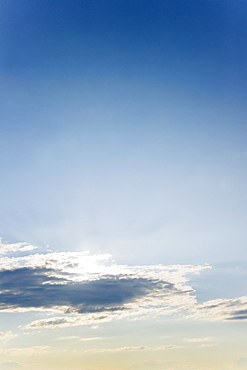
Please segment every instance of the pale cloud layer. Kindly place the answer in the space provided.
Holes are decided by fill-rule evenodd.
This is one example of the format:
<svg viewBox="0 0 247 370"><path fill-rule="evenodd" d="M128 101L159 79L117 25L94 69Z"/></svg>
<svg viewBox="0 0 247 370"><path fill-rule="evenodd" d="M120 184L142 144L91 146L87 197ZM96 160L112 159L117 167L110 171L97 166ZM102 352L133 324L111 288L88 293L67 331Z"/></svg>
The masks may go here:
<svg viewBox="0 0 247 370"><path fill-rule="evenodd" d="M13 361L4 361L6 362L1 362L0 365L0 370L11 370L23 368L28 367L24 364L19 362Z"/></svg>
<svg viewBox="0 0 247 370"><path fill-rule="evenodd" d="M196 343L209 342L213 339L209 337L205 337L203 338L186 338L182 339L186 342L191 343Z"/></svg>
<svg viewBox="0 0 247 370"><path fill-rule="evenodd" d="M177 361L145 361L137 363L136 363L132 365L127 369L130 370L151 370L149 369L158 370L198 370L198 367L197 369L193 367L184 365Z"/></svg>
<svg viewBox="0 0 247 370"><path fill-rule="evenodd" d="M197 319L221 320L247 320L247 297L243 296L235 299L218 299L212 300L198 304L192 308L193 313L190 316L190 318Z"/></svg>
<svg viewBox="0 0 247 370"><path fill-rule="evenodd" d="M50 347L48 346L31 346L33 347L17 348L12 348L4 349L0 349L0 354L5 355L7 355L9 358L17 356L31 356L36 355L49 353L50 351Z"/></svg>

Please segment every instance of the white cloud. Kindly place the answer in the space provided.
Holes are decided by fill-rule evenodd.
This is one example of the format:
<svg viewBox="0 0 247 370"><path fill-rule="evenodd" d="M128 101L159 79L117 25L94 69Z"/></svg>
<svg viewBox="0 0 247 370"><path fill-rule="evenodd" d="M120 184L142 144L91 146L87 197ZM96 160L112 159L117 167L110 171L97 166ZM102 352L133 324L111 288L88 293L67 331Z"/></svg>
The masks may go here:
<svg viewBox="0 0 247 370"><path fill-rule="evenodd" d="M220 320L247 320L247 296L231 299L217 299L198 304L194 291L189 283L191 276L209 268L209 265L169 265L129 266L116 264L110 254L96 254L92 255L87 251L82 252L55 252L43 254L32 254L20 257L0 257L1 290L0 295L0 309L7 311L22 311L37 310L53 314L59 312L60 316L39 319L32 322L24 328L28 329L49 328L85 325L90 325L94 327L112 320L128 318L133 320L152 319L159 316L169 315L186 316L193 319ZM3 251L30 250L36 248L24 243L4 244Z"/></svg>
<svg viewBox="0 0 247 370"><path fill-rule="evenodd" d="M100 340L103 338L101 337L90 337L86 338L81 338L80 341L84 342L87 341L85 342L90 341Z"/></svg>
<svg viewBox="0 0 247 370"><path fill-rule="evenodd" d="M187 317L195 319L220 320L247 320L247 296L237 298L233 299L217 299L205 302L198 304L191 308L192 313Z"/></svg>
<svg viewBox="0 0 247 370"><path fill-rule="evenodd" d="M205 338L183 338L184 341L191 343L197 343L208 342L212 341L212 338L208 337L203 337Z"/></svg>
<svg viewBox="0 0 247 370"><path fill-rule="evenodd" d="M89 353L99 353L116 352L120 352L139 351L156 351L171 350L184 348L183 346L173 345L162 345L164 346L155 347L141 346L133 347L129 347L109 348L97 348L85 350L84 352Z"/></svg>
<svg viewBox="0 0 247 370"><path fill-rule="evenodd" d="M81 338L78 336L64 336L66 337L62 336L64 337L59 337L58 340L77 340Z"/></svg>
<svg viewBox="0 0 247 370"><path fill-rule="evenodd" d="M60 317L56 317L45 319L36 320L27 325L22 328L26 330L33 329L48 328L67 327L78 326L95 324L96 323L103 323L111 321L112 318L105 315L99 314L87 314L89 315L85 315L70 317L71 316L65 317L66 316Z"/></svg>
<svg viewBox="0 0 247 370"><path fill-rule="evenodd" d="M6 254L11 254L17 252L28 252L38 248L38 247L35 246L28 243L11 243L13 244L7 243L3 243L1 237L0 239L0 256L2 256Z"/></svg>
<svg viewBox="0 0 247 370"><path fill-rule="evenodd" d="M10 331L6 331L4 332L0 332L0 341L6 342L18 336L17 334L14 334Z"/></svg>
<svg viewBox="0 0 247 370"><path fill-rule="evenodd" d="M200 348L204 348L213 347L219 345L217 343L213 343L209 344L210 343L206 344L200 344L199 346Z"/></svg>
<svg viewBox="0 0 247 370"><path fill-rule="evenodd" d="M111 255L98 253L93 255L87 251L83 252L58 252L42 254L33 254L20 257L1 257L0 262L0 272L2 283L2 291L0 291L0 309L7 311L23 311L36 310L53 313L60 312L64 316L44 318L32 322L25 328L46 328L85 325L98 325L113 319L128 318L134 319L153 318L160 315L181 314L184 310L189 310L197 304L196 297L192 295L194 291L188 283L191 275L200 273L203 269L211 268L207 265L167 265L133 266L119 265L114 262Z"/></svg>

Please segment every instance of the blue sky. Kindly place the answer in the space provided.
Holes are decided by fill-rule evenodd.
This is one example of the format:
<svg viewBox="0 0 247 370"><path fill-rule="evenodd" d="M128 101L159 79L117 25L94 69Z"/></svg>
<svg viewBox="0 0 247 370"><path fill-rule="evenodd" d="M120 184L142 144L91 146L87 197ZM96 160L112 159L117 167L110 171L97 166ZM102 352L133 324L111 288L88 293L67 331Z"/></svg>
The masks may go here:
<svg viewBox="0 0 247 370"><path fill-rule="evenodd" d="M76 281L73 274L66 281L67 267L59 262L82 254L89 250L92 256L101 256L106 265L98 274L99 285L95 288L92 271L98 271L98 259L92 259L92 269L86 280L96 295L105 292L104 281L109 274L106 256L111 255L119 271L113 291L121 289L117 309L112 306L113 293L106 296L106 328L100 326L97 317L88 321L88 326L82 325L85 337L95 330L89 327L98 326L102 333L90 337L101 337L102 346L109 349L116 338L120 351L110 352L112 369L186 369L190 366L201 369L203 365L188 363L189 349L180 343L198 344L193 353L206 359L197 346L219 342L223 353L229 353L229 368L244 368L246 361L242 337L229 350L227 338L234 337L234 330L245 322L246 268L246 205L247 165L246 125L247 1L135 0L69 1L7 0L0 2L1 37L0 42L1 97L0 152L1 179L0 186L0 235L2 239L1 266L9 266L3 275L24 277L33 280L49 303L39 306L42 317L31 308L37 304L35 295L18 288L27 298L26 304L19 302L20 312L29 307L27 312L13 313L19 326L32 331L30 322L47 319L47 308L55 305L40 284L47 284L61 306L60 314L65 316L63 294L73 297L75 286L83 292L81 274ZM142 316L140 299L150 295L157 309L158 301L153 291L168 289L163 283L186 285L182 277L186 265L194 266L188 280L190 291L188 301L181 303L181 312L188 311L178 323L175 313L171 307L171 323L157 313L159 325L178 332L175 343L160 344L162 335L151 329L155 322L149 321L150 340L144 345L138 335L129 352L129 364L125 363L121 356L130 345L118 334L126 324L133 330L131 317ZM16 349L23 338L22 330L5 323L6 310L13 310L10 297L5 298L2 316L4 325L3 338L16 342ZM40 365L29 364L33 370L43 369L46 350L43 342L46 337L42 330L35 338L41 352ZM81 323L81 315L93 315L94 309L103 310L103 306L90 308L91 313L82 313L72 298L65 302L73 312L75 322ZM163 359L164 345L176 345L183 353L179 365L172 356ZM17 367L28 363L25 357L28 351L39 351L28 345L16 363L1 362L0 369ZM89 360L86 369L109 369L109 365L99 365L102 354L96 351L99 363ZM215 299L236 301L216 301L220 308L212 314L202 305ZM194 341L186 341L183 327L189 327L186 314L195 333ZM165 272L169 265L176 265L174 276L161 273L157 265L162 265ZM225 369L226 364L219 365L212 352L212 360L207 369ZM54 355L63 341L54 339L48 350ZM53 259L57 261L50 272L40 261ZM210 330L200 339L198 333L206 325L203 320L210 322ZM125 302L125 285L133 287L132 295ZM126 304L133 304L129 310L134 314L120 316ZM138 321L138 332L143 333L146 317ZM134 266L135 272L124 271L123 266ZM78 337L78 332L59 336L64 337ZM239 319L229 323L229 317L236 317L240 310ZM137 347L145 358L141 364ZM156 288L152 283L156 279L162 284ZM221 339L212 339L219 329ZM156 351L152 348L153 338L157 341ZM235 311L226 311L231 305L236 307ZM88 300L79 303L88 308ZM189 308L192 295L196 299ZM79 355L86 359L88 351ZM123 284L121 272L127 277ZM22 251L23 245L31 248ZM147 272L154 265L152 274ZM143 280L134 280L141 275Z"/></svg>

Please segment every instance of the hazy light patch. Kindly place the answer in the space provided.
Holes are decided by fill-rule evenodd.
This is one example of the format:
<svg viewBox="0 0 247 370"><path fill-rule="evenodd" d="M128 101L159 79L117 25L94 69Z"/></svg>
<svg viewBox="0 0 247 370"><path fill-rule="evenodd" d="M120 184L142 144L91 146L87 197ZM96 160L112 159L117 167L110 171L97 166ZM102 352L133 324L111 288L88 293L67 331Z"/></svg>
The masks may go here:
<svg viewBox="0 0 247 370"><path fill-rule="evenodd" d="M27 365L19 362L11 361L7 361L5 362L1 362L0 365L0 369L3 370L11 370L16 369L23 368L27 367Z"/></svg>
<svg viewBox="0 0 247 370"><path fill-rule="evenodd" d="M182 364L180 362L176 361L162 361L156 360L158 361L145 361L133 364L127 369L132 370L165 370L163 369L172 370L198 370L198 367L197 369L193 367Z"/></svg>
<svg viewBox="0 0 247 370"><path fill-rule="evenodd" d="M244 369L246 369L247 367L247 357L241 357L236 359L236 364L237 368Z"/></svg>
<svg viewBox="0 0 247 370"><path fill-rule="evenodd" d="M50 347L48 346L34 346L32 347L16 348L0 349L0 354L10 356L10 357L15 356L30 356L42 354L46 354L50 352Z"/></svg>

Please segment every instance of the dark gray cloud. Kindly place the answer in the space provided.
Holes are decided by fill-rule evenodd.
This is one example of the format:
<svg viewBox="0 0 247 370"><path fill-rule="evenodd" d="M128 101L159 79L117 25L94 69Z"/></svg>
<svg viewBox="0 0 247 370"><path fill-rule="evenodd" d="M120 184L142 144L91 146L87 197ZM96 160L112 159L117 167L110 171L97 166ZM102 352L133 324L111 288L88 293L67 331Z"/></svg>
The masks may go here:
<svg viewBox="0 0 247 370"><path fill-rule="evenodd" d="M172 283L158 280L158 279L132 277L123 275L115 276L102 276L96 280L84 281L72 281L72 275L54 269L38 268L30 268L25 267L9 270L4 270L0 271L0 309L31 308L41 308L45 309L66 307L66 312L87 313L109 311L117 311L126 309L125 304L134 302L138 299L159 292L163 294L176 294L187 293L178 290Z"/></svg>
<svg viewBox="0 0 247 370"><path fill-rule="evenodd" d="M235 321L242 320L247 320L247 313L245 314L239 314L235 312L231 314L233 315L232 316L227 318L227 320L237 320ZM245 309L244 311L246 311Z"/></svg>

